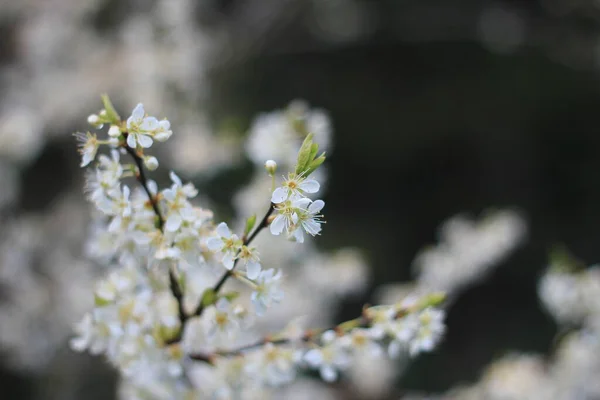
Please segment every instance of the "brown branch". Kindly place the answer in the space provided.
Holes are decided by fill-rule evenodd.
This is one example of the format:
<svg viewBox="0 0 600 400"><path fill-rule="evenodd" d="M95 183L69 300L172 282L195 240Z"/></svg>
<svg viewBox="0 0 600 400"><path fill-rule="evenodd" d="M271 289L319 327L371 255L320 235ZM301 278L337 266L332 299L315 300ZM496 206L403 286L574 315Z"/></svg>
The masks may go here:
<svg viewBox="0 0 600 400"><path fill-rule="evenodd" d="M306 330L303 335L296 339L286 338L276 339L264 338L256 342L248 344L232 350L218 350L212 353L194 353L189 355L190 358L197 361L207 362L213 364L216 357L228 357L243 356L245 352L258 348L270 343L274 345L282 345L289 344L300 341L305 343L313 341L321 333L330 330L336 331L340 335L346 332L341 328L342 324L325 329L313 330ZM357 327L368 327L372 320L368 316L364 315L354 320L348 321L349 322L355 322Z"/></svg>
<svg viewBox="0 0 600 400"><path fill-rule="evenodd" d="M136 179L138 180L146 193L148 197L157 219L157 228L162 231L165 222L161 212L158 206L157 198L150 191L147 178L146 178L143 166L143 159L137 154L135 150L131 148L126 144L124 144L123 147L126 151L133 159L137 167ZM127 138L127 133L124 133L125 138Z"/></svg>
<svg viewBox="0 0 600 400"><path fill-rule="evenodd" d="M133 149L125 143L123 147L126 151L133 159L137 167L136 178L146 193L156 216L156 224L158 228L162 233L165 221L158 205L157 197L150 192L147 176L146 178L142 157ZM189 317L185 311L183 300L183 292L175 274L174 270L170 268L169 271L169 284L172 294L177 301L179 318L181 324L181 328L176 341L180 340L186 322ZM124 133L125 139L127 138L127 133Z"/></svg>

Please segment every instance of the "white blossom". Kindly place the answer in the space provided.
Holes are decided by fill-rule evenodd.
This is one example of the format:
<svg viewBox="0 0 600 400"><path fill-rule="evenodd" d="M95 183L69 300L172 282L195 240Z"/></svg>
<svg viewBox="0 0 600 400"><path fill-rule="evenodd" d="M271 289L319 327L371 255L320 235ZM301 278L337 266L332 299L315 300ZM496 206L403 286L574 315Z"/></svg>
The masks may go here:
<svg viewBox="0 0 600 400"><path fill-rule="evenodd" d="M266 343L263 347L249 355L250 359L246 367L246 371L254 378L263 381L268 385L273 386L280 386L290 382L296 377L296 370L302 358L301 353L295 349L284 346L278 346L271 343Z"/></svg>
<svg viewBox="0 0 600 400"><path fill-rule="evenodd" d="M323 345L309 350L304 356L304 360L313 368L318 369L323 380L330 382L337 380L339 371L347 368L350 364L351 360L347 349L337 340L335 332L331 331L327 331L320 336Z"/></svg>
<svg viewBox="0 0 600 400"><path fill-rule="evenodd" d="M251 298L258 315L263 315L270 306L274 303L278 303L283 299L284 293L280 286L280 280L282 276L281 270L276 272L274 269L262 270L254 283L256 283L256 287L252 293Z"/></svg>
<svg viewBox="0 0 600 400"><path fill-rule="evenodd" d="M410 356L414 356L421 352L427 352L432 351L434 347L438 342L445 331L445 327L443 320L445 315L443 311L432 308L427 308L420 312L418 316L419 326L415 334L415 336L411 341L409 347Z"/></svg>
<svg viewBox="0 0 600 400"><path fill-rule="evenodd" d="M240 250L238 255L235 257L241 261L241 265L245 267L246 271L247 278L252 280L257 279L261 271L261 266L258 252L255 248L251 248L247 246L243 245Z"/></svg>
<svg viewBox="0 0 600 400"><path fill-rule="evenodd" d="M301 175L292 174L285 180L281 187L276 188L273 192L271 199L271 203L277 204L285 202L286 200L293 199L300 197L305 197L306 194L318 193L320 186L317 180L311 179L307 179Z"/></svg>
<svg viewBox="0 0 600 400"><path fill-rule="evenodd" d="M288 237L292 238L301 243L304 241L303 230L313 236L319 234L321 230L321 215L318 214L324 206L324 202L321 200L312 201L308 198L300 197L292 200L288 200L277 205L277 214L270 226L270 230L272 234L277 235L281 234L284 230L287 232Z"/></svg>
<svg viewBox="0 0 600 400"><path fill-rule="evenodd" d="M230 302L224 298L220 298L214 306L214 312L209 320L209 322L206 333L209 339L213 340L217 337L231 340L235 334L239 331L240 324L234 308Z"/></svg>
<svg viewBox="0 0 600 400"><path fill-rule="evenodd" d="M215 231L219 237L212 237L207 240L207 246L212 251L222 253L222 259L221 261L225 267L230 271L233 267L235 258L241 246L241 241L238 236L232 233L226 223L222 222L217 227Z"/></svg>
<svg viewBox="0 0 600 400"><path fill-rule="evenodd" d="M86 134L79 132L74 134L74 135L80 143L79 144L79 151L82 157L82 160L80 166L84 167L91 163L95 158L100 144L98 140L96 135L89 132L85 133Z"/></svg>
<svg viewBox="0 0 600 400"><path fill-rule="evenodd" d="M167 207L167 212L165 224L165 229L170 232L174 232L178 230L184 221L192 221L195 217L195 211L187 199L197 196L197 191L193 185L189 183L185 185L183 185L181 180L175 173L171 172L170 177L173 182L171 188L163 190L162 195L165 200Z"/></svg>
<svg viewBox="0 0 600 400"><path fill-rule="evenodd" d="M128 129L127 142L128 146L135 149L139 143L140 147L147 148L151 147L153 141L151 136L158 127L158 120L153 117L146 116L145 111L142 104L140 102L133 110L131 115L127 120L127 131Z"/></svg>

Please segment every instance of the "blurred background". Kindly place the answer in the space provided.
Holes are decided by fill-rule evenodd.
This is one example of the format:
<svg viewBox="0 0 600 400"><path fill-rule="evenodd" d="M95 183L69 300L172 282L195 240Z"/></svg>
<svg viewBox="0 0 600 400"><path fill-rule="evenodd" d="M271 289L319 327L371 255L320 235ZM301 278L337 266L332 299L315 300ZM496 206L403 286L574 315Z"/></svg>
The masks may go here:
<svg viewBox="0 0 600 400"><path fill-rule="evenodd" d="M537 286L552 247L561 243L589 265L599 260L600 182L600 135L596 132L600 99L600 6L596 0L456 0L451 2L440 0L1 0L0 5L0 241L0 386L8 399L51 399L114 398L116 374L100 359L74 353L67 347L72 325L90 305L89 293L95 277L102 274L83 256L89 209L82 192L83 180L72 132L88 129L86 117L101 108L99 93L108 93L123 116L140 100L153 115L169 117L174 132L173 141L159 150L163 164L156 178L165 180L169 167L195 182L222 218L232 213L232 192L249 180L248 162L240 148L256 114L282 108L297 98L328 111L333 130L326 204L327 231L316 243L325 250L349 245L361 249L371 268L368 290L344 300L338 319L353 317L365 302L374 304L380 286L414 279L414 261L424 247L438 242L438 226L457 213L475 218L493 209L513 209L527 226L527 236L482 279L456 294L448 309L448 334L438 350L413 362L385 398L398 398L407 391L441 393L458 384L477 382L484 366L510 352L551 354L559 328L538 300Z"/></svg>

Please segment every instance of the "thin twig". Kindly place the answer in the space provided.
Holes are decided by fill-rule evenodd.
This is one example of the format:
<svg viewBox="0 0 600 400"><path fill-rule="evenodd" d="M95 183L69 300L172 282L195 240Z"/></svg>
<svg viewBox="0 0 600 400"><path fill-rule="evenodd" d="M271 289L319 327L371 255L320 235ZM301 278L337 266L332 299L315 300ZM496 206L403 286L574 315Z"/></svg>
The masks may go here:
<svg viewBox="0 0 600 400"><path fill-rule="evenodd" d="M136 178L143 188L148 197L157 219L157 227L162 233L165 221L163 216L160 210L156 196L152 194L150 190L147 177L146 178L142 157L140 157L134 149L133 149L126 144L122 146L133 159L137 167ZM189 317L185 311L183 300L183 291L172 268L169 268L169 277L170 289L178 304L178 312L181 325L181 332L186 322ZM125 139L127 138L127 133L124 133ZM177 336L181 336L180 332Z"/></svg>
<svg viewBox="0 0 600 400"><path fill-rule="evenodd" d="M126 151L133 159L137 167L137 171L136 178L140 183L147 195L157 218L157 224L158 229L163 230L164 222L164 218L158 206L158 203L156 198L150 191L147 178L146 178L143 166L143 160L136 152L136 151L125 144L123 147ZM126 138L128 134L124 134Z"/></svg>
<svg viewBox="0 0 600 400"><path fill-rule="evenodd" d="M275 209L275 205L270 202L268 210L259 224L252 233L251 235L243 240L243 245L246 246L250 244L255 238L262 229L268 226L269 222L269 218ZM218 294L222 287L226 282L228 278L232 276L237 265L239 259L236 258L233 265L231 269L226 271L212 289L214 294ZM198 306L193 314L195 316L200 316L204 310L204 306L201 302Z"/></svg>
<svg viewBox="0 0 600 400"><path fill-rule="evenodd" d="M294 342L310 342L316 339L320 333L332 330L342 334L341 324L326 329L310 330L305 331L299 338L291 338L271 339L267 337L255 342L230 350L218 350L210 354L204 353L194 353L189 356L193 360L213 363L216 357L228 357L243 356L247 351L262 347L267 344L280 345L290 344ZM357 327L368 327L372 320L364 314L363 316L347 322L355 322Z"/></svg>

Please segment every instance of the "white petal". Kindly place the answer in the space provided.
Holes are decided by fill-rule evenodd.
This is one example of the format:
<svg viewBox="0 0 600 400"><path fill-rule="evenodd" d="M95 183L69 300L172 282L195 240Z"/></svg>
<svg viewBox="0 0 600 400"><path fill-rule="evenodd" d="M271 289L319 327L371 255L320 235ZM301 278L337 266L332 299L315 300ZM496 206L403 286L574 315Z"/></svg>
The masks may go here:
<svg viewBox="0 0 600 400"><path fill-rule="evenodd" d="M164 142L169 139L172 134L171 130L166 132L161 132L157 133L154 135L154 139L160 142Z"/></svg>
<svg viewBox="0 0 600 400"><path fill-rule="evenodd" d="M163 193L163 196L167 201L172 202L175 200L176 196L176 191L171 189L164 189L162 195Z"/></svg>
<svg viewBox="0 0 600 400"><path fill-rule="evenodd" d="M224 238L229 238L233 235L232 234L226 223L222 222L217 226L216 231L218 235Z"/></svg>
<svg viewBox="0 0 600 400"><path fill-rule="evenodd" d="M148 187L151 193L155 195L157 193L158 189L157 183L153 180L148 180Z"/></svg>
<svg viewBox="0 0 600 400"><path fill-rule="evenodd" d="M247 263L247 271L246 275L248 279L255 280L259 276L261 271L261 267L260 263L251 261Z"/></svg>
<svg viewBox="0 0 600 400"><path fill-rule="evenodd" d="M193 184L189 183L182 187L182 191L185 195L186 197L191 198L195 197L198 193L198 191L194 186Z"/></svg>
<svg viewBox="0 0 600 400"><path fill-rule="evenodd" d="M140 134L139 136L138 134L138 141L143 148L148 148L152 146L153 141L151 137L149 136Z"/></svg>
<svg viewBox="0 0 600 400"><path fill-rule="evenodd" d="M328 330L322 334L321 338L324 343L330 343L334 341L336 339L337 335L333 330Z"/></svg>
<svg viewBox="0 0 600 400"><path fill-rule="evenodd" d="M257 298L253 300L253 304L255 308L255 311L258 316L260 316L264 315L266 311L266 307L264 303L262 302L260 298Z"/></svg>
<svg viewBox="0 0 600 400"><path fill-rule="evenodd" d="M319 190L320 186L318 182L315 180L307 180L302 182L299 186L299 188L303 191L307 193L315 193Z"/></svg>
<svg viewBox="0 0 600 400"><path fill-rule="evenodd" d="M169 175L172 182L176 184L178 186L182 186L182 182L180 178L172 171L170 171Z"/></svg>
<svg viewBox="0 0 600 400"><path fill-rule="evenodd" d="M226 298L223 297L219 299L215 305L215 308L219 311L226 312L229 308L230 303L229 302Z"/></svg>
<svg viewBox="0 0 600 400"><path fill-rule="evenodd" d="M226 253L225 253L222 259L222 262L226 269L230 270L233 268L234 262L234 257L233 253L229 252L228 252Z"/></svg>
<svg viewBox="0 0 600 400"><path fill-rule="evenodd" d="M127 143L130 148L136 148L136 138L134 134L129 134L127 137Z"/></svg>
<svg viewBox="0 0 600 400"><path fill-rule="evenodd" d="M177 213L171 213L167 219L165 227L166 230L170 232L174 232L178 230L181 225L182 221L182 220L181 216Z"/></svg>
<svg viewBox="0 0 600 400"><path fill-rule="evenodd" d="M309 363L311 366L316 367L320 365L322 363L323 359L322 353L320 349L311 349L306 353L304 357L305 361Z"/></svg>
<svg viewBox="0 0 600 400"><path fill-rule="evenodd" d="M302 225L306 232L313 236L315 236L321 231L321 227L319 223L318 223L313 220L309 220L307 221L303 221Z"/></svg>
<svg viewBox="0 0 600 400"><path fill-rule="evenodd" d="M188 207L180 209L180 212L179 212L183 219L187 221L191 221L195 220L196 216L195 210L190 206L191 207Z"/></svg>
<svg viewBox="0 0 600 400"><path fill-rule="evenodd" d="M80 167L84 167L88 165L93 159L92 154L88 153L90 152L85 152L82 157L82 161L80 165Z"/></svg>
<svg viewBox="0 0 600 400"><path fill-rule="evenodd" d="M167 131L170 129L170 122L167 120L162 120L158 122L159 126L162 130Z"/></svg>
<svg viewBox="0 0 600 400"><path fill-rule="evenodd" d="M130 133L133 131L134 125L135 124L137 123L136 119L132 116L130 116L127 120L126 125L127 123L127 130L131 132Z"/></svg>
<svg viewBox="0 0 600 400"><path fill-rule="evenodd" d="M287 189L282 187L277 187L279 188L275 189L272 195L271 202L275 204L278 204L284 202L288 197L288 191Z"/></svg>
<svg viewBox="0 0 600 400"><path fill-rule="evenodd" d="M158 120L154 117L146 117L148 118L144 118L144 119L140 126L140 130L147 131L152 131L156 130L159 126L159 124Z"/></svg>
<svg viewBox="0 0 600 400"><path fill-rule="evenodd" d="M382 340L385 335L385 331L381 325L377 324L370 328L368 334L371 339L378 340Z"/></svg>
<svg viewBox="0 0 600 400"><path fill-rule="evenodd" d="M131 117L132 117L136 120L140 120L144 117L145 111L142 103L138 103L132 112Z"/></svg>
<svg viewBox="0 0 600 400"><path fill-rule="evenodd" d="M293 233L293 236L296 242L301 243L305 242L304 241L304 235L302 229L296 228Z"/></svg>
<svg viewBox="0 0 600 400"><path fill-rule="evenodd" d="M323 380L327 382L332 382L336 380L338 375L337 372L332 366L328 365L323 365L320 369L320 373Z"/></svg>
<svg viewBox="0 0 600 400"><path fill-rule="evenodd" d="M146 245L150 243L152 239L152 238L149 234L139 231L135 231L131 233L132 237L132 238L136 244L141 245Z"/></svg>
<svg viewBox="0 0 600 400"><path fill-rule="evenodd" d="M206 240L206 244L209 249L214 252L219 251L223 248L223 242L221 238L219 237L211 237Z"/></svg>
<svg viewBox="0 0 600 400"><path fill-rule="evenodd" d="M321 211L325 204L323 200L316 200L310 205L308 209L311 214L315 214Z"/></svg>
<svg viewBox="0 0 600 400"><path fill-rule="evenodd" d="M75 337L70 340L69 344L71 349L77 352L81 352L85 350L89 344L87 339L83 337Z"/></svg>
<svg viewBox="0 0 600 400"><path fill-rule="evenodd" d="M301 197L294 200L292 204L293 207L305 209L309 206L312 201L309 199L305 197Z"/></svg>
<svg viewBox="0 0 600 400"><path fill-rule="evenodd" d="M183 373L183 369L180 363L176 362L170 362L168 365L167 370L171 377L177 377L179 376Z"/></svg>
<svg viewBox="0 0 600 400"><path fill-rule="evenodd" d="M269 229L273 235L277 236L278 235L282 232L285 227L285 218L283 215L279 214L279 215L275 217L275 218L269 227Z"/></svg>

